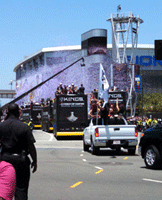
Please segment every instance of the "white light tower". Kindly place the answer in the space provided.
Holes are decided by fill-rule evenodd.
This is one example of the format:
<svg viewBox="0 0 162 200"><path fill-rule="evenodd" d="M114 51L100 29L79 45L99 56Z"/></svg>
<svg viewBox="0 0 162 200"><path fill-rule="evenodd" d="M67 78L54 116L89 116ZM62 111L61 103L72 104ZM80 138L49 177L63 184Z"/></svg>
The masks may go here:
<svg viewBox="0 0 162 200"><path fill-rule="evenodd" d="M126 13L120 13L121 9L121 8L120 4L117 8L117 13L115 14L111 14L111 18L107 19L107 21L110 21L112 26L112 58L115 63L121 64L126 63L130 72L129 73L130 81L131 83L130 88L128 88L129 91L127 103L127 109L129 105L131 109L131 114L133 115L135 111L134 107L132 104L132 93L135 89L134 84L134 62L135 64L134 55L134 51L136 50L138 41L138 37L139 25L141 23L143 23L143 21L139 16L135 17L132 12ZM131 54L129 51L129 53L130 58L128 62L127 55L128 51L127 53L128 46L130 50L131 48Z"/></svg>
<svg viewBox="0 0 162 200"><path fill-rule="evenodd" d="M134 60L133 55L135 49L137 48L138 38L139 24L144 22L143 21L143 20L138 17L140 16L135 17L132 12L126 13L120 13L121 8L120 5L119 5L117 9L117 13L115 14L111 14L111 18L107 19L107 21L110 21L112 26L112 57L115 62L120 63L127 63L127 53L126 51L129 43L129 49L130 47L132 48L131 53L131 58L130 63L133 63Z"/></svg>

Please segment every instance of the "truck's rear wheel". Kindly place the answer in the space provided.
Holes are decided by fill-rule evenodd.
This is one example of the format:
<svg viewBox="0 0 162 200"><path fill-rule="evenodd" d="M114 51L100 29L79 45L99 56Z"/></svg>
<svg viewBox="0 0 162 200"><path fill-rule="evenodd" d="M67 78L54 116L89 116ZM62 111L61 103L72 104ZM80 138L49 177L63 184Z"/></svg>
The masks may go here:
<svg viewBox="0 0 162 200"><path fill-rule="evenodd" d="M85 141L83 136L83 149L84 151L88 151L89 150L89 146L85 144Z"/></svg>
<svg viewBox="0 0 162 200"><path fill-rule="evenodd" d="M99 147L95 147L92 140L91 141L91 151L92 155L97 155L99 152Z"/></svg>
<svg viewBox="0 0 162 200"><path fill-rule="evenodd" d="M147 168L151 169L160 168L160 155L159 150L153 145L151 145L147 147L145 152L144 155L144 161L146 165Z"/></svg>

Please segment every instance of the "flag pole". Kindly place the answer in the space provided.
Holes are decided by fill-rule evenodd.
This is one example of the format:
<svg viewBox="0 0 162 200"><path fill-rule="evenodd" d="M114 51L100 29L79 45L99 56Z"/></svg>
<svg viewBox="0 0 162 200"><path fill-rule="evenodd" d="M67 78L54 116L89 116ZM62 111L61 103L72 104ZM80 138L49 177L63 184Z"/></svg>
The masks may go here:
<svg viewBox="0 0 162 200"><path fill-rule="evenodd" d="M100 77L102 76L101 71L101 64L100 62L99 71L99 78L98 91L98 97L99 99L100 89ZM97 114L96 125L98 125L98 103L97 106Z"/></svg>

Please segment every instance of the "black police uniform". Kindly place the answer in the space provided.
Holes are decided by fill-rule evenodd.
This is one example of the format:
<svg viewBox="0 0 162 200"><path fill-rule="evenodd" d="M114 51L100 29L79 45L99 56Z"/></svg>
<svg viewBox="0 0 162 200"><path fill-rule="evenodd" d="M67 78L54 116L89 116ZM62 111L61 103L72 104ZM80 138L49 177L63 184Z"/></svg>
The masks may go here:
<svg viewBox="0 0 162 200"><path fill-rule="evenodd" d="M28 145L36 142L33 135L30 129L27 124L25 124L19 120L19 119L14 116L10 116L8 119L3 122L0 123L0 138L2 149L2 160L5 160L13 165L16 171L16 189L15 198L24 200L28 199L28 191L30 175L30 160L28 156L27 157L28 151ZM24 154L25 159L21 160L17 158L22 157L21 155L22 151L25 152L25 156Z"/></svg>

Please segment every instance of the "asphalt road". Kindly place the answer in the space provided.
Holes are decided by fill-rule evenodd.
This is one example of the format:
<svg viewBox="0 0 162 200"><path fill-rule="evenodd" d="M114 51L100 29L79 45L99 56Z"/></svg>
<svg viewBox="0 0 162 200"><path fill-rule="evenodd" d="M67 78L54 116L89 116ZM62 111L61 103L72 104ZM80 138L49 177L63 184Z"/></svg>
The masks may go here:
<svg viewBox="0 0 162 200"><path fill-rule="evenodd" d="M128 155L127 151L122 150L117 156L114 151L107 149L103 149L99 155L95 156L88 152L83 152L82 144L82 140L61 140L57 141L52 134L49 134L42 131L34 131L34 135L36 139L36 146L38 154L38 171L31 176L29 191L29 200L45 199L46 200L108 200L106 199L114 200L118 199L123 200L135 200L139 199L146 200L154 200L152 199L160 200L161 198L162 175L161 170L150 170L146 169L143 160L139 155L131 156Z"/></svg>

